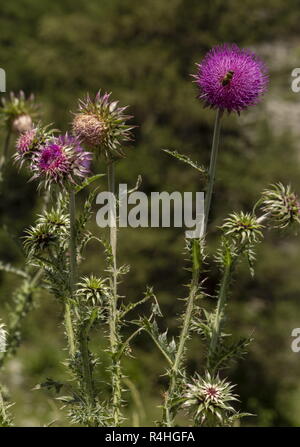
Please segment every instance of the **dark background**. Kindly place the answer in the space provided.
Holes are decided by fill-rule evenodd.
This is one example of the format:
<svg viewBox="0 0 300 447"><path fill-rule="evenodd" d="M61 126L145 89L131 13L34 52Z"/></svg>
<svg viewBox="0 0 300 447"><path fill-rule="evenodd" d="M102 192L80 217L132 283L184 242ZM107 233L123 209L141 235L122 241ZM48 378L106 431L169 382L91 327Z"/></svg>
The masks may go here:
<svg viewBox="0 0 300 447"><path fill-rule="evenodd" d="M190 75L211 46L225 42L231 42L254 49L270 67L270 89L261 105L240 115L224 117L216 185L210 225L210 247L213 254L218 236L217 227L230 211L249 211L263 189L272 182L290 183L300 192L299 133L300 111L299 96L291 91L291 70L300 65L299 26L299 2L295 0L236 0L201 2L197 0L97 0L57 1L19 0L1 4L0 29L0 66L7 71L7 90L34 92L45 122L52 122L63 131L67 130L79 98L89 91L93 95L99 88L110 92L123 104L129 104L136 126L134 143L117 169L117 180L133 187L139 174L143 177L142 191L202 191L203 187L196 171L183 166L162 152L162 148L176 149L202 163L208 164L214 112L203 108L196 98L197 92ZM244 424L271 426L300 426L300 357L290 349L292 329L300 326L299 238L292 234L273 233L268 234L259 248L255 277L251 278L246 268L242 266L234 283L228 314L228 329L237 337L254 333L255 339L245 360L234 365L227 373L241 397L241 409L258 415ZM1 378L12 401L17 402L12 410L18 425L66 424L65 412L50 392L32 391L33 387L47 377L63 380L66 374L62 363L66 354L60 307L51 296L41 293L26 320L23 343L16 356L7 363ZM161 323L175 335L183 302L177 299L184 297L189 276L184 269L184 231L176 229L130 229L120 231L120 261L132 266L120 290L126 301L140 298L148 284L153 286L167 320ZM34 183L27 183L28 175L10 163L5 184L6 193L1 202L0 258L22 267L24 260L18 242L39 209L41 200ZM165 384L165 363L148 338L142 335L132 347L135 359L125 360L125 371L140 395L140 425L151 425L160 414L158 407ZM18 280L12 274L0 273L0 317L7 322L7 305ZM103 273L103 254L99 246L91 244L81 272ZM106 362L103 332L94 332L93 347L100 353L101 363L98 369L98 379L105 396ZM189 370L202 370L203 346L196 337L190 343ZM136 404L128 393L128 425L138 423ZM212 265L207 289L212 293L218 281L217 273ZM94 172L105 172L104 164L100 162L94 164ZM93 224L95 232L102 231Z"/></svg>

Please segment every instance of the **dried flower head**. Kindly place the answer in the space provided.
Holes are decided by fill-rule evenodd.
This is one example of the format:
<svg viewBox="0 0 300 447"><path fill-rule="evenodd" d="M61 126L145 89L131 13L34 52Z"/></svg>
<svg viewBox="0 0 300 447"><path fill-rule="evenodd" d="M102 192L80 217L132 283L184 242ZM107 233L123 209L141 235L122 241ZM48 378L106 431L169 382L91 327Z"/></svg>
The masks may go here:
<svg viewBox="0 0 300 447"><path fill-rule="evenodd" d="M92 154L84 150L77 138L66 134L61 136L50 139L45 144L40 146L39 150L34 155L31 167L34 173L32 179L37 178L41 180L41 184L48 188L54 183L63 186L72 183L76 183L77 179L86 177L90 171L90 163L92 158Z"/></svg>
<svg viewBox="0 0 300 447"><path fill-rule="evenodd" d="M255 215L248 213L239 212L230 214L221 227L225 235L234 238L237 242L251 244L256 243L263 237L262 233L263 225L259 223Z"/></svg>
<svg viewBox="0 0 300 447"><path fill-rule="evenodd" d="M32 158L35 152L38 151L41 146L45 144L47 140L53 137L54 130L49 129L49 125L45 126L38 125L27 131L22 133L18 138L16 142L16 152L14 156L14 159L22 164L25 160L31 161Z"/></svg>
<svg viewBox="0 0 300 447"><path fill-rule="evenodd" d="M268 217L273 223L275 228L285 228L295 223L298 224L300 223L300 203L299 199L295 193L291 190L291 186L284 186L281 182L271 186L272 189L268 189L264 191L262 195L263 201L262 209L266 213Z"/></svg>
<svg viewBox="0 0 300 447"><path fill-rule="evenodd" d="M218 376L212 377L207 371L204 379L198 375L193 379L193 383L187 385L187 390L184 396L185 401L182 407L194 409L194 419L200 423L200 425L210 425L212 424L225 425L231 415L237 414L236 410L232 407L231 402L239 400L232 392L234 386L224 380L226 379L221 380Z"/></svg>
<svg viewBox="0 0 300 447"><path fill-rule="evenodd" d="M101 96L101 92L99 91L93 102L88 95L85 100L80 100L78 112L74 116L72 126L74 134L84 143L91 148L97 151L108 159L123 157L124 153L122 145L132 139L131 133L132 127L125 123L132 117L124 113L127 107L118 107L118 101L110 101L111 93L106 93Z"/></svg>
<svg viewBox="0 0 300 447"><path fill-rule="evenodd" d="M88 304L94 306L101 305L105 302L108 295L108 288L106 283L104 280L93 275L83 278L81 283L78 284L77 295L80 300L84 300Z"/></svg>
<svg viewBox="0 0 300 447"><path fill-rule="evenodd" d="M9 99L3 98L0 110L0 120L6 124L10 129L18 133L25 132L32 128L32 124L35 119L37 115L37 106L34 99L34 95L31 94L27 99L24 93L25 92L21 91L16 95L11 91Z"/></svg>
<svg viewBox="0 0 300 447"><path fill-rule="evenodd" d="M209 51L200 64L197 64L198 71L195 76L196 82L200 90L199 98L209 107L227 111L240 112L250 106L258 103L262 95L266 90L268 82L267 69L263 62L252 52L246 49L240 49L236 44L224 44L214 47Z"/></svg>

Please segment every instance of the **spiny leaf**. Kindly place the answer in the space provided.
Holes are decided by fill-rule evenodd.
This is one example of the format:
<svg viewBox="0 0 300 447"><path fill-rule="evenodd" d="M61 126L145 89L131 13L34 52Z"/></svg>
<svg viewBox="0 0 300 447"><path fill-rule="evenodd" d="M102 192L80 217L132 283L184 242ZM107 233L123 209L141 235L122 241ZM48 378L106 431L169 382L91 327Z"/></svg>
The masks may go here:
<svg viewBox="0 0 300 447"><path fill-rule="evenodd" d="M163 149L163 151L177 159L187 164L195 169L203 175L207 175L207 172L205 168L192 160L187 156L179 153L179 152L166 149Z"/></svg>
<svg viewBox="0 0 300 447"><path fill-rule="evenodd" d="M83 190L84 189L95 181L102 177L106 175L107 174L99 174L95 175L86 179L83 183L79 185L75 188L75 192L76 194Z"/></svg>

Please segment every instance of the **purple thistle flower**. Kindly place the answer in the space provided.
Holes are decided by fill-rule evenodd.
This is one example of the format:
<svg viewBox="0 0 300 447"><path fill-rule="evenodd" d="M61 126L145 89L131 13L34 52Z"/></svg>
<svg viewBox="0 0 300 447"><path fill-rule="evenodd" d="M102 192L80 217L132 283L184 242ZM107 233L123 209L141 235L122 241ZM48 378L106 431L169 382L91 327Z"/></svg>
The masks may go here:
<svg viewBox="0 0 300 447"><path fill-rule="evenodd" d="M99 91L93 101L88 95L85 100L80 100L78 111L74 115L72 126L74 135L90 148L103 155L109 160L124 157L123 145L132 139L131 131L134 127L127 124L127 121L133 117L125 113L127 107L118 107L118 101L112 101L110 97L112 93L105 93L101 96L101 91Z"/></svg>
<svg viewBox="0 0 300 447"><path fill-rule="evenodd" d="M91 153L84 151L78 139L67 134L48 140L45 145L41 145L38 152L35 155L31 166L34 173L33 179L36 178L40 178L45 187L48 188L53 183L57 183L64 187L66 183L76 183L76 178L84 178L90 173L90 164L92 157Z"/></svg>
<svg viewBox="0 0 300 447"><path fill-rule="evenodd" d="M49 129L49 125L45 126L38 125L29 130L20 134L20 135L16 142L16 152L14 155L14 159L22 165L26 160L30 162L33 157L35 152L37 152L41 146L45 144L48 139L53 138L54 129Z"/></svg>
<svg viewBox="0 0 300 447"><path fill-rule="evenodd" d="M239 113L249 106L257 104L267 87L268 81L267 69L264 63L252 52L246 49L240 49L236 44L225 44L213 48L209 51L200 64L197 64L198 72L195 76L196 82L200 90L200 95L197 97L202 100L206 106Z"/></svg>
<svg viewBox="0 0 300 447"><path fill-rule="evenodd" d="M27 131L23 133L22 132L20 136L17 140L16 145L17 153L20 155L27 153L31 150L33 143L34 145L34 141L36 134L36 129L31 129Z"/></svg>

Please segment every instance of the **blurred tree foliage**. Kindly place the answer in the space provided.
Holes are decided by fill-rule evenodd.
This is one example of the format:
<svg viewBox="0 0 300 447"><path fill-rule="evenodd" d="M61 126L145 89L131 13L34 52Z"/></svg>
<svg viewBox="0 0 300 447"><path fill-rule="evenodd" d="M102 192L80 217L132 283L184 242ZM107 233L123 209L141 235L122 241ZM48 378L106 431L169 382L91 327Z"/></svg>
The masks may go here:
<svg viewBox="0 0 300 447"><path fill-rule="evenodd" d="M224 42L235 42L241 46L254 47L259 54L262 44L270 44L270 51L263 55L270 66L270 91L285 96L289 80L282 82L282 71L272 69L272 47L278 40L286 42L298 34L299 23L298 0L237 0L201 2L197 0L97 0L57 1L19 0L2 4L0 20L1 40L0 53L1 67L7 71L7 90L34 92L42 105L43 119L66 131L71 120L70 110L76 110L77 99L87 92L94 93L100 88L110 92L124 104L131 104L130 112L134 115L136 142L118 168L118 179L133 186L139 173L143 178L142 191L200 191L202 186L196 173L180 165L162 152L162 148L176 149L203 163L208 163L214 112L202 108L196 97L197 93L190 74L195 72L195 65L212 45ZM260 250L256 276L252 278L242 269L233 288L228 326L237 335L247 335L254 331L255 340L245 361L235 366L227 373L237 382L243 409L258 414L248 423L259 425L300 425L300 409L299 358L290 349L291 329L300 325L299 293L300 289L299 267L300 263L299 242L296 237L270 234ZM300 192L298 143L290 133L273 129L264 103L239 117L231 116L224 119L220 157L211 223L211 243L215 248L218 225L229 212L240 209L249 210L264 187L275 181L290 182ZM25 340L17 356L8 363L3 380L10 390L18 425L36 425L58 419L57 424L62 424L58 410L51 397L30 390L37 382L53 376L58 379L62 373L63 347L63 331L57 331L61 311L49 296L41 296L37 307L28 318L24 332ZM177 316L183 303L177 299L183 297L188 274L184 269L184 231L168 229L126 229L120 233L120 256L122 261L131 264L131 271L122 287L126 299L135 300L142 295L147 283L153 285L172 331L176 330ZM11 164L6 182L6 193L0 202L1 215L0 250L1 258L10 262L22 263L22 253L15 241L31 222L40 202L35 186ZM143 397L145 416L140 423L149 425L159 414L158 405L163 382L164 362L146 337L140 336L134 347L135 360L127 364L128 376ZM103 264L98 246L90 246L83 271L99 272ZM15 278L1 274L1 315L5 319L5 306L15 285ZM201 343L193 339L190 352L190 368L201 368ZM207 291L212 292L218 280L213 267ZM94 347L100 351L104 343L95 333ZM98 380L105 380L105 357L103 359ZM127 414L136 414L133 401ZM94 170L105 170L99 161Z"/></svg>

